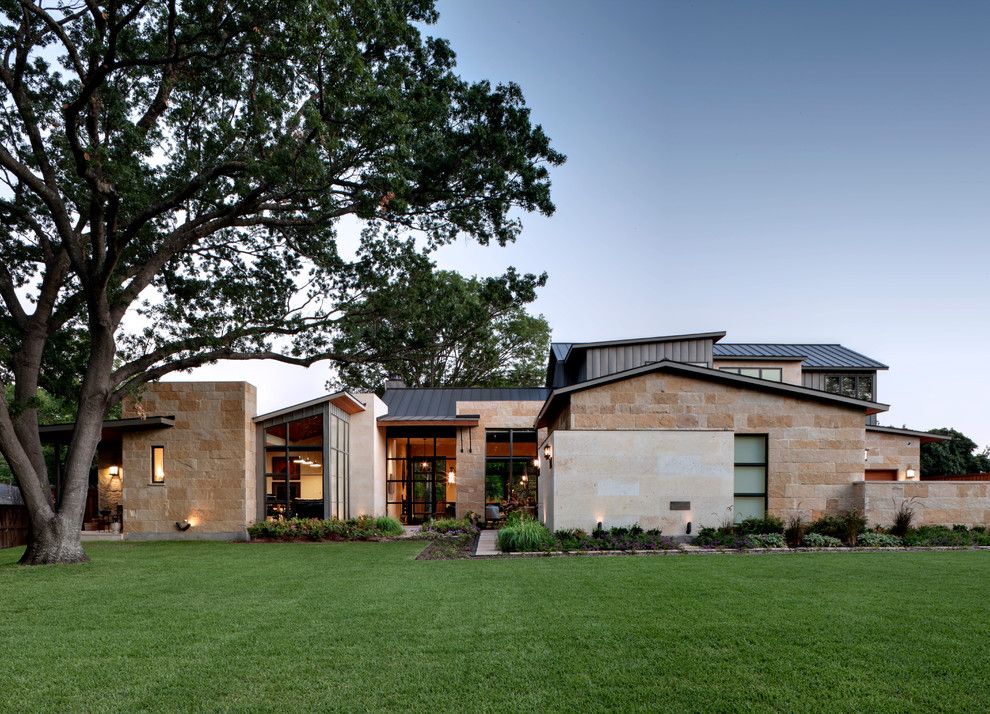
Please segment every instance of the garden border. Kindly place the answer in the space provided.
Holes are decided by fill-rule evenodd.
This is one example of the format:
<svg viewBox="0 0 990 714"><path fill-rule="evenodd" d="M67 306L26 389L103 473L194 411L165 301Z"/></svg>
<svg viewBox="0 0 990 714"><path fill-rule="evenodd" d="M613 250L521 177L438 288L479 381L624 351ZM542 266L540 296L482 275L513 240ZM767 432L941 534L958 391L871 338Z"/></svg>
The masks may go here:
<svg viewBox="0 0 990 714"><path fill-rule="evenodd" d="M663 550L615 550L508 552L499 552L491 554L472 554L472 558L482 559L501 557L530 557L601 556L680 555L745 555L823 553L858 553L905 552L978 551L990 551L990 546L926 546L906 547L902 546L886 547L851 547L844 546L827 548L780 548L724 549L695 547Z"/></svg>

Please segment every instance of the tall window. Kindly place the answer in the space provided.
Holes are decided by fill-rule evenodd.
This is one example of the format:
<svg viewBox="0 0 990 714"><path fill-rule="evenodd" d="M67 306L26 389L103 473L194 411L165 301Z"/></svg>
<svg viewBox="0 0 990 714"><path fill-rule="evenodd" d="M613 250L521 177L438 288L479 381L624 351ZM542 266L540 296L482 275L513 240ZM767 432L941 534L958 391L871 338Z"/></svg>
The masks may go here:
<svg viewBox="0 0 990 714"><path fill-rule="evenodd" d="M509 512L516 510L523 511L535 517L536 513L539 470L537 456L537 433L533 430L503 430L486 431L486 453L485 514L486 520L492 521L501 519Z"/></svg>
<svg viewBox="0 0 990 714"><path fill-rule="evenodd" d="M324 476L323 415L316 415L265 428L266 516L274 518L290 517L321 518L325 517L324 500Z"/></svg>
<svg viewBox="0 0 990 714"><path fill-rule="evenodd" d="M151 447L151 484L164 484L165 480L164 446L157 445Z"/></svg>
<svg viewBox="0 0 990 714"><path fill-rule="evenodd" d="M827 374L823 376L823 389L828 392L854 398L870 401L874 401L874 373L844 373L842 374Z"/></svg>
<svg viewBox="0 0 990 714"><path fill-rule="evenodd" d="M736 435L734 445L734 518L737 523L749 517L762 517L766 514L767 502L767 435Z"/></svg>
<svg viewBox="0 0 990 714"><path fill-rule="evenodd" d="M387 432L387 468L386 493L387 513L406 524L422 523L435 518L456 516L457 484L456 441L454 428L417 427L401 428L390 427Z"/></svg>
<svg viewBox="0 0 990 714"><path fill-rule="evenodd" d="M744 376L754 377L766 380L778 382L782 382L782 368L771 368L755 367L751 368L737 367L721 367L720 370Z"/></svg>

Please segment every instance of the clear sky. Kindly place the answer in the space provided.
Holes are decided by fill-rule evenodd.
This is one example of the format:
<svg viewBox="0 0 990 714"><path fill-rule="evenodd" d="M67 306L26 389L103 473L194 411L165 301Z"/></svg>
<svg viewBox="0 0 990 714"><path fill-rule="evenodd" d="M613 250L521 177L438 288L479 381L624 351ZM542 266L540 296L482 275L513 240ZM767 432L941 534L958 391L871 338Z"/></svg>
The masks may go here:
<svg viewBox="0 0 990 714"><path fill-rule="evenodd" d="M518 0L441 0L441 22L430 31L452 41L463 77L518 82L538 121L570 160L553 174L555 217L528 216L520 241L505 249L462 243L440 251L438 262L466 273L493 274L510 265L551 276L534 309L548 317L556 340L581 341L726 329L726 341L839 342L892 366L879 380L878 399L894 406L881 423L922 428L953 426L990 445L990 379L981 364L989 355L990 284L990 2L733 1L601 2ZM198 370L196 378L245 378L259 386L259 408L271 409L321 394L327 370L239 364Z"/></svg>

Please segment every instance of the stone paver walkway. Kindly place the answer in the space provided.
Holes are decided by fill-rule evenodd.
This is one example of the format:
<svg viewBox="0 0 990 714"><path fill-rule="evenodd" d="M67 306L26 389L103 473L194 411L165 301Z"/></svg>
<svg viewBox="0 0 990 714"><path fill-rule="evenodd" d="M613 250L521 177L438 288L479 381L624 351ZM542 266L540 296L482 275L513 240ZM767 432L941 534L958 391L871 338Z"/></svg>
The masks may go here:
<svg viewBox="0 0 990 714"><path fill-rule="evenodd" d="M487 529L481 531L475 555L478 556L490 556L501 555L496 545L497 539L497 530L491 529Z"/></svg>

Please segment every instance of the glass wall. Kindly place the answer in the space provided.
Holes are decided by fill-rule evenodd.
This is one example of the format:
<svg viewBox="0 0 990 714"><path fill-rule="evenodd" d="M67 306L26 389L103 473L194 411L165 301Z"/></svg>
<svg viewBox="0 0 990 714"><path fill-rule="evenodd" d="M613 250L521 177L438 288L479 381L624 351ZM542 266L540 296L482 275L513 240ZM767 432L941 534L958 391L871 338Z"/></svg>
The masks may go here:
<svg viewBox="0 0 990 714"><path fill-rule="evenodd" d="M387 432L387 482L386 487L387 513L405 524L423 523L434 518L454 517L456 512L457 473L456 458L456 440L453 428L410 427L406 428L390 427Z"/></svg>
<svg viewBox="0 0 990 714"><path fill-rule="evenodd" d="M266 518L279 518L300 517L305 518L348 517L346 505L349 499L349 423L331 412L304 417L270 425L264 429L264 465L265 495L264 514Z"/></svg>
<svg viewBox="0 0 990 714"><path fill-rule="evenodd" d="M539 471L537 452L537 434L535 430L502 430L486 430L485 519L490 522L500 520L513 511L522 511L536 518L537 494Z"/></svg>

